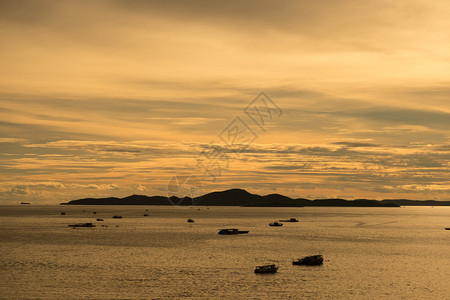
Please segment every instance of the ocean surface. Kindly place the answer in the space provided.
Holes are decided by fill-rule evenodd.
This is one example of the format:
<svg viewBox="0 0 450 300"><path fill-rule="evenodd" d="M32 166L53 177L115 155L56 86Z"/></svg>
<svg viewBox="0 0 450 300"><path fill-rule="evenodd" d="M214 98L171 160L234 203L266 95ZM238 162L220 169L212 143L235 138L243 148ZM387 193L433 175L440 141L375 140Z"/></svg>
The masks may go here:
<svg viewBox="0 0 450 300"><path fill-rule="evenodd" d="M142 206L51 206L22 205L18 206L0 206L0 299L227 299L450 299L450 232L443 229L450 226L450 207L350 208L323 207L277 208ZM293 266L292 259L314 254L323 254L325 261L322 266ZM254 274L255 265L274 263L280 267L277 274ZM216 234L220 228L237 228L250 231L249 234L226 236ZM299 223L286 223L281 227L269 227L270 222L293 217L298 218ZM98 227L72 229L67 225L81 222L94 222ZM113 219L112 215L122 215L123 219ZM186 223L188 218L194 219L196 223ZM103 218L105 222L97 222L95 218Z"/></svg>

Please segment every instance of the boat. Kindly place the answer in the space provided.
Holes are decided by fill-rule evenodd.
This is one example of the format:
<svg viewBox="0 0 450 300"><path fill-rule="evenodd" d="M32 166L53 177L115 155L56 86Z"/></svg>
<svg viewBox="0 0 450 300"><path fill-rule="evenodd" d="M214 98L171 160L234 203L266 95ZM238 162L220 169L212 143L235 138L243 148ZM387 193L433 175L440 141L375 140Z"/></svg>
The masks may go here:
<svg viewBox="0 0 450 300"><path fill-rule="evenodd" d="M254 271L254 273L276 273L278 269L275 264L269 264L267 265L257 266Z"/></svg>
<svg viewBox="0 0 450 300"><path fill-rule="evenodd" d="M217 233L219 234L226 235L241 234L245 234L249 232L250 231L244 231L236 229L222 229Z"/></svg>
<svg viewBox="0 0 450 300"><path fill-rule="evenodd" d="M450 226L449 228L445 228L445 230L450 230Z"/></svg>
<svg viewBox="0 0 450 300"><path fill-rule="evenodd" d="M294 218L289 218L291 219L283 220L279 220L279 222L299 222L298 219Z"/></svg>
<svg viewBox="0 0 450 300"><path fill-rule="evenodd" d="M323 263L323 256L321 255L313 255L311 256L307 256L303 258L295 260L292 261L292 264L295 265L322 265Z"/></svg>
<svg viewBox="0 0 450 300"><path fill-rule="evenodd" d="M272 222L274 223L270 223L269 226L283 226L283 224L278 222Z"/></svg>
<svg viewBox="0 0 450 300"><path fill-rule="evenodd" d="M77 224L73 224L67 226L69 227L73 227L71 228L80 227L94 227L96 226L92 223L79 223Z"/></svg>
<svg viewBox="0 0 450 300"><path fill-rule="evenodd" d="M103 221L105 220L101 218L97 218L96 221Z"/></svg>
<svg viewBox="0 0 450 300"><path fill-rule="evenodd" d="M121 219L123 217L121 216L115 215L111 218L117 219Z"/></svg>
<svg viewBox="0 0 450 300"><path fill-rule="evenodd" d="M19 204L23 205L27 205L32 203L26 202L22 202Z"/></svg>
<svg viewBox="0 0 450 300"><path fill-rule="evenodd" d="M66 212L61 212L60 215L66 215Z"/></svg>
<svg viewBox="0 0 450 300"><path fill-rule="evenodd" d="M192 219L188 219L187 222L193 223L195 221Z"/></svg>
<svg viewBox="0 0 450 300"><path fill-rule="evenodd" d="M149 216L148 214L145 214L143 215L144 217Z"/></svg>

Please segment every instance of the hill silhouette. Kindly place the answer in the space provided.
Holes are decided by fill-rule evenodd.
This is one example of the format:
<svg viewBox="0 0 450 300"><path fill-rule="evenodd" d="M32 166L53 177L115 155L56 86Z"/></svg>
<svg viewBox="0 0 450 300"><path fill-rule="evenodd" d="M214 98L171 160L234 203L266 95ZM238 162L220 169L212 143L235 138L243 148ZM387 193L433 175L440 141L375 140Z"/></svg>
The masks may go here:
<svg viewBox="0 0 450 300"><path fill-rule="evenodd" d="M312 200L301 198L294 199L280 194L271 194L263 196L251 193L242 189L228 189L230 190L212 192L192 199L188 197L181 198L174 196L170 197L158 196L133 195L122 198L111 197L105 198L87 198L69 201L70 202L60 204L67 205L173 205L173 204L185 206L193 205L212 206L244 206L267 207L292 207L315 206L359 207L398 207L401 205L439 205L439 201L390 200L382 200L382 201L362 199L353 200L337 199L318 199ZM449 203L442 205L450 205L450 200ZM425 204L417 204L419 203L427 203Z"/></svg>

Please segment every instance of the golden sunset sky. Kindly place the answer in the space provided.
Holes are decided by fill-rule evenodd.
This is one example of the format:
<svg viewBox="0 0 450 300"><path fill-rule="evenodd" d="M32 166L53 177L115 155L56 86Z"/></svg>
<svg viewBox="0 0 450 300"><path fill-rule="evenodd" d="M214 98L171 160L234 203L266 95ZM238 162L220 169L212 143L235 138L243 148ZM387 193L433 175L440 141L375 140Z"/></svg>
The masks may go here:
<svg viewBox="0 0 450 300"><path fill-rule="evenodd" d="M396 198L450 200L450 86L450 4L443 0L358 1L354 0L293 1L124 1L4 1L0 2L0 133L0 204L13 204L24 200L36 203L55 203L85 197L126 196L131 194L166 195L167 185L173 176L197 176L204 192L241 187L257 194L281 193L293 197L319 198L330 197L383 199ZM267 118L263 128L254 122L244 110L263 90L279 109ZM223 136L237 116L255 138L241 152L232 152ZM198 161L213 165L213 159L204 155L213 144L227 160L221 162L213 177Z"/></svg>

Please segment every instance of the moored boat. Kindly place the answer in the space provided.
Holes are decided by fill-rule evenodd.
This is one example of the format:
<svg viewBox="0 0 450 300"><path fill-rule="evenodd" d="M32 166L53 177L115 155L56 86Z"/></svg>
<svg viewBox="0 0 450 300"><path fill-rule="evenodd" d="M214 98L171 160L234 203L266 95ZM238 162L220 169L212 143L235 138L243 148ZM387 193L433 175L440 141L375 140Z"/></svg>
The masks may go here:
<svg viewBox="0 0 450 300"><path fill-rule="evenodd" d="M115 215L111 218L117 219L121 219L122 217L123 216Z"/></svg>
<svg viewBox="0 0 450 300"><path fill-rule="evenodd" d="M321 255L313 255L311 256L307 256L303 258L295 260L292 261L292 264L295 265L322 265L323 263L323 256Z"/></svg>
<svg viewBox="0 0 450 300"><path fill-rule="evenodd" d="M241 234L245 234L249 232L250 231L244 231L236 229L222 229L217 233L219 234L226 235Z"/></svg>
<svg viewBox="0 0 450 300"><path fill-rule="evenodd" d="M92 223L79 223L77 224L73 224L67 226L69 227L73 227L71 228L80 227L94 227L96 226Z"/></svg>
<svg viewBox="0 0 450 300"><path fill-rule="evenodd" d="M272 222L274 223L270 223L269 226L283 226L283 224L278 222Z"/></svg>
<svg viewBox="0 0 450 300"><path fill-rule="evenodd" d="M192 219L188 219L187 222L192 223L195 221Z"/></svg>
<svg viewBox="0 0 450 300"><path fill-rule="evenodd" d="M254 271L254 273L276 273L278 269L278 267L274 264L269 264L267 265L257 266Z"/></svg>
<svg viewBox="0 0 450 300"><path fill-rule="evenodd" d="M299 222L298 219L294 218L290 218L290 219L283 220L279 220L279 222Z"/></svg>

